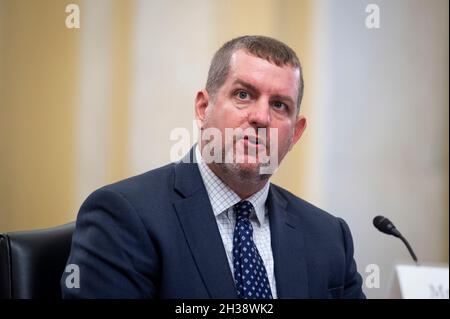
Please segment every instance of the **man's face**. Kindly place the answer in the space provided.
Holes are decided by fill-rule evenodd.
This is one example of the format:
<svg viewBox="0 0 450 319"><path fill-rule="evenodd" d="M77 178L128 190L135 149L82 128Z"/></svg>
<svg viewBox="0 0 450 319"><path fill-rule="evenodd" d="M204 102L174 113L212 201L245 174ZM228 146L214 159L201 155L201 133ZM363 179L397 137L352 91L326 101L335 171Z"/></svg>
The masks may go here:
<svg viewBox="0 0 450 319"><path fill-rule="evenodd" d="M209 128L217 128L221 133L222 137L225 137L227 128L236 129L241 128L247 135L232 140L223 138L221 142L224 156L233 151L233 163L212 164L219 165L221 170L227 173L234 173L241 177L258 180L263 178L260 173L261 159L260 153L275 156L275 151L279 163L298 140L306 126L306 118L297 115L298 86L300 77L299 70L288 66L280 67L265 60L249 54L241 49L232 54L228 76L225 82L219 89L213 99L205 90L198 92L196 100L196 116L202 130ZM276 130L278 137L276 141L270 141L270 130ZM277 148L270 148L277 142Z"/></svg>

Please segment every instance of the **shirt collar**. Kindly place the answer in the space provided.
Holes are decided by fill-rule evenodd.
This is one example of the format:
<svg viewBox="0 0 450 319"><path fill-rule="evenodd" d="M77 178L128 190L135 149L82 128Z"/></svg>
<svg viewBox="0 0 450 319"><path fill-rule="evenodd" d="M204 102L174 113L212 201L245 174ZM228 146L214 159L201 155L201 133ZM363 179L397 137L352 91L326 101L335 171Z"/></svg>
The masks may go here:
<svg viewBox="0 0 450 319"><path fill-rule="evenodd" d="M195 147L195 153L196 161L207 192L212 206L214 215L217 216L222 213L225 212L230 208L242 200L239 196L216 175L208 166L204 161L201 155L198 144ZM262 189L245 200L249 201L254 206L257 219L260 225L263 224L266 217L265 201L267 200L270 183L268 181Z"/></svg>

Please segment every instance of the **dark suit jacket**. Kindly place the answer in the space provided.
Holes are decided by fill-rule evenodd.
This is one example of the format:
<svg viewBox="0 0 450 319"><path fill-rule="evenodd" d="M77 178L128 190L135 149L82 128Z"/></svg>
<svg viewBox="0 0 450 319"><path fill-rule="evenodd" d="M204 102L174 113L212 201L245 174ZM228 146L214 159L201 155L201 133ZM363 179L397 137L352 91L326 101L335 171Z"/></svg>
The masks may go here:
<svg viewBox="0 0 450 319"><path fill-rule="evenodd" d="M237 298L232 274L209 199L196 163L177 162L99 189L89 196L80 208L68 263L79 265L80 288L68 288L65 283L68 273L64 273L61 282L63 297L68 298ZM279 298L363 298L361 277L357 271L353 255L353 244L350 231L345 222L298 198L284 189L271 184L267 201L269 215L277 292Z"/></svg>

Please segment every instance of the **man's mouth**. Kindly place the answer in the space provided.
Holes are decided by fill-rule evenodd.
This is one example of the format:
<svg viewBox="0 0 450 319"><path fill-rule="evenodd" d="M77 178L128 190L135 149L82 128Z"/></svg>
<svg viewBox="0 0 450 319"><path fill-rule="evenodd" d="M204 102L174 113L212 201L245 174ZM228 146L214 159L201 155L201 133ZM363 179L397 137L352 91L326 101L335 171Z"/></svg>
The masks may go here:
<svg viewBox="0 0 450 319"><path fill-rule="evenodd" d="M246 141L255 145L259 146L259 145L263 146L265 145L263 140L257 137L253 136L245 136L244 139L244 141Z"/></svg>

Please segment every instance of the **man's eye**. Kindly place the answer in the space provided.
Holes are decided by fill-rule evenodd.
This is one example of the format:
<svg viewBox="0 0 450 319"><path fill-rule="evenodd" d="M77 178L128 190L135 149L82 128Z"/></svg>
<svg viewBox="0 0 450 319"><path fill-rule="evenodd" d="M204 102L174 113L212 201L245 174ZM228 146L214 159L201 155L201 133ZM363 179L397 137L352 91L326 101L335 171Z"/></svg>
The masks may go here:
<svg viewBox="0 0 450 319"><path fill-rule="evenodd" d="M287 109L287 105L281 102L275 102L274 101L273 106L276 109L283 110Z"/></svg>
<svg viewBox="0 0 450 319"><path fill-rule="evenodd" d="M237 94L236 94L239 99L244 100L248 99L249 98L249 94L247 92L243 91L238 91Z"/></svg>

